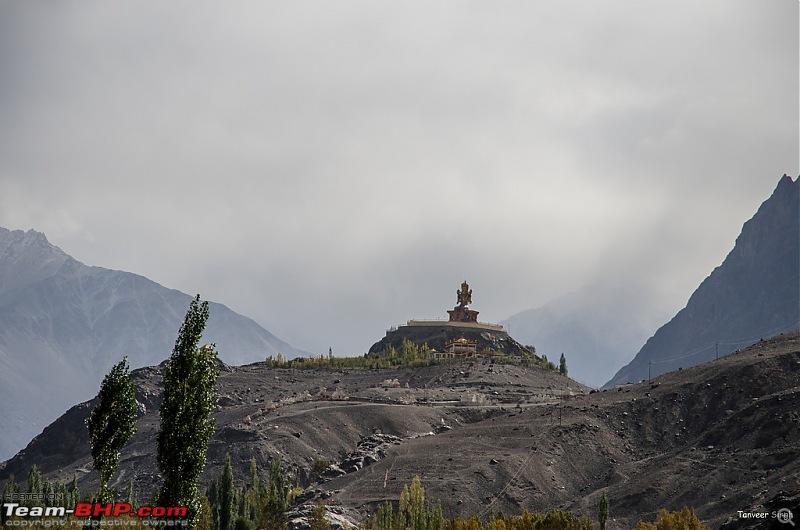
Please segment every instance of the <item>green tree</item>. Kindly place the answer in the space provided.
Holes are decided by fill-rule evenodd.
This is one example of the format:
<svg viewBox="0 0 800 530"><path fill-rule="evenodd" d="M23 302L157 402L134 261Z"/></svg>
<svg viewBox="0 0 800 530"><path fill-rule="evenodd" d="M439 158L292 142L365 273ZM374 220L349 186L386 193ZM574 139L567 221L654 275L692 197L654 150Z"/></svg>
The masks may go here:
<svg viewBox="0 0 800 530"><path fill-rule="evenodd" d="M150 505L158 505L160 501L161 495L161 488L157 485L155 485L152 490L150 495L149 502Z"/></svg>
<svg viewBox="0 0 800 530"><path fill-rule="evenodd" d="M412 480L411 485L404 485L400 495L397 512L393 512L393 505L388 501L378 507L375 517L372 522L373 528L377 530L441 530L444 526L441 504L437 503L436 507L431 507L429 503L425 498L424 490L419 476L415 476Z"/></svg>
<svg viewBox="0 0 800 530"><path fill-rule="evenodd" d="M568 376L568 372L566 360L564 353L562 352L560 359L559 366L559 373L564 376Z"/></svg>
<svg viewBox="0 0 800 530"><path fill-rule="evenodd" d="M271 462L269 481L266 493L266 500L262 510L260 524L261 528L267 528L271 530L286 530L287 524L286 510L288 505L287 497L288 491L285 485L282 469L281 458L277 455Z"/></svg>
<svg viewBox="0 0 800 530"><path fill-rule="evenodd" d="M310 530L331 530L331 524L325 517L326 511L326 507L322 502L318 502L311 510L309 521Z"/></svg>
<svg viewBox="0 0 800 530"><path fill-rule="evenodd" d="M201 498L201 506L198 518L198 523L194 530L214 530L212 509L209 501L207 497L203 495Z"/></svg>
<svg viewBox="0 0 800 530"><path fill-rule="evenodd" d="M245 518L249 521L251 520L251 514L249 498L244 487L239 490L234 490L237 494L235 498L235 502L237 507L236 514L237 516Z"/></svg>
<svg viewBox="0 0 800 530"><path fill-rule="evenodd" d="M312 466L311 473L312 479L317 480L321 477L323 473L328 470L332 463L329 459L321 458L314 461Z"/></svg>
<svg viewBox="0 0 800 530"><path fill-rule="evenodd" d="M372 521L373 530L392 530L396 527L393 522L394 517L392 504L388 501L378 506L375 516Z"/></svg>
<svg viewBox="0 0 800 530"><path fill-rule="evenodd" d="M233 530L235 522L235 513L236 493L230 455L226 454L225 461L219 483L218 498L218 503L219 530Z"/></svg>
<svg viewBox="0 0 800 530"><path fill-rule="evenodd" d="M251 457L250 466L250 477L249 488L253 491L258 492L260 485L260 479L258 473L257 463L255 457Z"/></svg>
<svg viewBox="0 0 800 530"><path fill-rule="evenodd" d="M86 422L88 427L94 466L100 473L100 488L98 494L98 502L108 503L113 501L113 496L108 487L108 483L118 467L121 450L136 431L136 422L138 409L136 401L136 390L130 374L127 357L115 365L102 381L99 393L99 403L95 406Z"/></svg>
<svg viewBox="0 0 800 530"><path fill-rule="evenodd" d="M64 505L66 507L71 507L80 501L80 491L77 482L77 473L73 472L73 479L68 490L69 492L69 497Z"/></svg>
<svg viewBox="0 0 800 530"><path fill-rule="evenodd" d="M54 492L53 484L48 480L45 479L43 482L42 491L43 504L48 507L53 497L52 496Z"/></svg>
<svg viewBox="0 0 800 530"><path fill-rule="evenodd" d="M424 488L422 487L420 477L415 475L408 491L406 511L408 527L412 530L427 530L428 507L425 501Z"/></svg>
<svg viewBox="0 0 800 530"><path fill-rule="evenodd" d="M598 511L598 519L600 530L605 530L607 521L609 516L609 501L606 492L603 492L601 498L599 502Z"/></svg>
<svg viewBox="0 0 800 530"><path fill-rule="evenodd" d="M19 489L19 485L15 482L15 478L13 474L11 474L3 487L3 493L1 498L0 496L0 504L11 503L15 498L15 494L20 493ZM4 510L0 510L0 525L5 525L7 518Z"/></svg>
<svg viewBox="0 0 800 530"><path fill-rule="evenodd" d="M205 496L209 503L210 519L212 530L219 530L219 484L221 480L220 475L212 479Z"/></svg>
<svg viewBox="0 0 800 530"><path fill-rule="evenodd" d="M548 360L547 356L543 354L539 362L539 363L541 367L547 370L555 371L556 367L554 363Z"/></svg>
<svg viewBox="0 0 800 530"><path fill-rule="evenodd" d="M26 501L28 506L39 506L44 504L36 497L42 493L42 476L36 464L33 464L29 472L28 479L27 493L34 495L33 499Z"/></svg>
<svg viewBox="0 0 800 530"><path fill-rule="evenodd" d="M187 506L189 525L195 527L200 508L199 479L205 465L209 441L215 429L215 424L211 415L217 403L216 381L218 376L217 355L213 345L198 347L209 315L208 302L201 302L199 294L190 305L164 373L164 393L160 412L161 422L158 436L157 459L159 469L164 478L164 484L160 492L160 503L164 506Z"/></svg>
<svg viewBox="0 0 800 530"><path fill-rule="evenodd" d="M138 506L138 500L134 488L134 482L132 477L129 482L126 494L125 502L126 502L132 506Z"/></svg>
<svg viewBox="0 0 800 530"><path fill-rule="evenodd" d="M261 510L262 488L255 457L252 457L250 463L250 478L249 489L242 495L247 497L250 512L249 517L252 521L256 522L260 520Z"/></svg>

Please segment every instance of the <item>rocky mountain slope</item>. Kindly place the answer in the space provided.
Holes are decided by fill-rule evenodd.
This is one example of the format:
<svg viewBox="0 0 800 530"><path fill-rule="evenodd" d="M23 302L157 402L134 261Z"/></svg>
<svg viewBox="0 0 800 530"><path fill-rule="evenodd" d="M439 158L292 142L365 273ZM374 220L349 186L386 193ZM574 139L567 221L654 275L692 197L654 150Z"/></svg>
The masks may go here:
<svg viewBox="0 0 800 530"><path fill-rule="evenodd" d="M291 480L306 488L301 500L307 505L325 497L335 513L357 521L384 499L397 500L403 485L420 474L427 498L441 501L446 516L502 510L507 513L560 507L595 518L597 502L604 491L610 497L613 528L631 528L638 519L654 520L658 508L695 507L700 518L714 528L727 521L734 527L742 526L736 511L778 505L800 508L800 334L792 333L762 341L748 349L705 364L613 390L595 392L553 372L476 360L404 370L296 370L271 368L262 363L235 368L224 366L218 384L220 394L216 433L211 442L204 483L220 472L226 453L230 453L241 485L252 456L264 474L272 455L281 455ZM68 481L77 472L82 492L97 488L97 472L93 471L84 421L94 403L89 402L73 407L0 469L0 482L11 473L23 478L34 462L51 478ZM142 499L159 481L154 460L162 368L139 369L134 375L144 412L139 419L139 431L123 452L117 484L121 490L131 477ZM336 463L318 481L310 471L320 458Z"/></svg>
<svg viewBox="0 0 800 530"><path fill-rule="evenodd" d="M0 228L0 403L0 424L5 428L0 443L0 460L9 458L45 426L74 403L88 399L96 392L105 373L126 354L133 367L157 364L170 355L178 328L189 305L190 296L134 274L84 265L48 242L44 234L33 231L11 231ZM222 359L238 364L256 361L279 352L291 357L299 352L252 321L221 304L212 303L206 337L209 342L216 342Z"/></svg>
<svg viewBox="0 0 800 530"><path fill-rule="evenodd" d="M770 198L765 201L753 217L745 223L733 249L722 263L706 278L692 295L686 306L648 340L630 363L619 370L606 386L645 379L649 374L654 375L701 363L729 353L771 335L800 328L800 178L793 180L784 174Z"/></svg>

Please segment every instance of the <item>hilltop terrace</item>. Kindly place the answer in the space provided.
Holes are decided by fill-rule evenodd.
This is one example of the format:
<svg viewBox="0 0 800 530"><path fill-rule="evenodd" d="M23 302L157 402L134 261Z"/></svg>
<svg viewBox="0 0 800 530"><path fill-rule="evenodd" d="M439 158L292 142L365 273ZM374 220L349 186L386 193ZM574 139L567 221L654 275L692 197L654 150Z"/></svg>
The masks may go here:
<svg viewBox="0 0 800 530"><path fill-rule="evenodd" d="M455 321L440 319L435 319L433 320L409 320L406 322L406 326L415 327L422 327L426 326L431 327L457 327L477 329L483 329L495 331L503 331L504 327L498 324L486 323L474 321ZM387 331L394 331L398 328L394 327Z"/></svg>

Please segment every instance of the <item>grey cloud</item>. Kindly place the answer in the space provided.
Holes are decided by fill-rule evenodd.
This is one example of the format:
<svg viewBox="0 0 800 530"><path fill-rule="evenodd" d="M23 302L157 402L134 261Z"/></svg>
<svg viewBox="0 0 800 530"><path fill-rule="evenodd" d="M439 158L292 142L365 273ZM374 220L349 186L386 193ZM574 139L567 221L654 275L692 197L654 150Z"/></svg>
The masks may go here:
<svg viewBox="0 0 800 530"><path fill-rule="evenodd" d="M723 258L742 225L785 172L798 172L798 5L752 2L569 2L488 4L477 2L377 4L370 2L262 4L60 2L56 4L4 3L0 18L0 226L41 229L64 250L87 263L134 271L170 286L216 299L250 316L295 346L361 353L390 326L408 318L444 316L455 285L465 278L474 284L480 316L496 321L591 283L614 283L633 276L659 282L653 303L671 307Z"/></svg>

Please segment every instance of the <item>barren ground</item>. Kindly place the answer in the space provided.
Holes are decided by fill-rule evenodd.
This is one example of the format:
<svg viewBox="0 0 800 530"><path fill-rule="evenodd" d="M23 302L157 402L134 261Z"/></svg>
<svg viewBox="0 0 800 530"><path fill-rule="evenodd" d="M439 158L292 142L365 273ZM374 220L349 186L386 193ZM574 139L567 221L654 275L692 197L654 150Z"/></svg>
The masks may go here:
<svg viewBox="0 0 800 530"><path fill-rule="evenodd" d="M262 364L224 369L219 378L220 406L216 415L218 430L210 445L204 482L219 473L226 453L231 453L240 485L253 456L264 474L273 455L280 454L291 477L306 489L306 502L327 497L336 509L357 519L383 500L396 500L403 485L419 474L429 499L441 501L447 517L499 510L509 513L560 507L595 518L598 499L604 490L610 498L613 528L631 528L640 519L654 520L657 509L693 506L702 520L714 528L725 522L742 528L736 512L766 506L800 508L800 337L797 333L772 339L713 362L612 391L595 392L553 372L476 360L409 370L296 370L269 368ZM74 406L13 459L0 466L0 482L11 473L24 478L34 462L51 478L70 481L77 470L82 492L98 487L83 421L92 403ZM139 421L139 431L123 453L117 485L122 490L132 476L143 501L159 480L154 459L161 375L159 366L135 372L139 400L146 408ZM317 483L309 471L318 458L341 464L343 475L331 471ZM376 432L400 438L368 453L355 448Z"/></svg>

